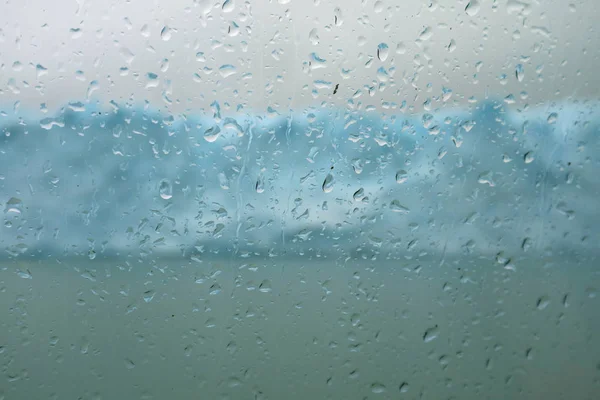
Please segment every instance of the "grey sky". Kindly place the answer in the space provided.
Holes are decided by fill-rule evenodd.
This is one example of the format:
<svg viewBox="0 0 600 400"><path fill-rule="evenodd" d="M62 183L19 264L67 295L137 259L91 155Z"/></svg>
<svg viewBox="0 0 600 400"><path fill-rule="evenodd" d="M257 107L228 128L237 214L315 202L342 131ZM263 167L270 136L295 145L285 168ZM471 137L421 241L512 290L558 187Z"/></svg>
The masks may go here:
<svg viewBox="0 0 600 400"><path fill-rule="evenodd" d="M200 111L217 99L227 113L227 101L232 113L240 103L247 111L265 112L269 106L281 113L327 102L344 107L350 98L363 109L382 109L387 103L404 101L416 111L467 102L471 96L480 101L487 95L498 97L513 95L517 106L556 99L597 97L598 35L594 23L599 15L594 1L480 1L466 13L466 1L303 1L297 0L216 2L201 0L91 2L82 0L27 0L7 2L0 16L1 108L9 111L18 100L21 110L37 109L45 102L51 112L70 101L86 101L91 86L91 101L142 104L146 100L154 107L173 113ZM376 56L379 43L387 44L389 53L383 61ZM523 65L524 77L520 83L514 74L517 64ZM308 64L313 53L326 62ZM445 87L447 100L441 99Z"/></svg>

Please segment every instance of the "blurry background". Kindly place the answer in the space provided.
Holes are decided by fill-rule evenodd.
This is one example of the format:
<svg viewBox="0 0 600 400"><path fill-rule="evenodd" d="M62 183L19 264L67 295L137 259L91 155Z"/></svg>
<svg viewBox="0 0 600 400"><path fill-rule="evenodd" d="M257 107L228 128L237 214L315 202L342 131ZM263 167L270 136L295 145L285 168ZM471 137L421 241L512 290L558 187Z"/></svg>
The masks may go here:
<svg viewBox="0 0 600 400"><path fill-rule="evenodd" d="M600 218L598 214L600 127L598 10L594 1L298 1L53 1L6 1L0 8L0 234L0 399L128 399L132 398L305 399L427 398L438 399L595 399L600 391L600 356L598 307Z"/></svg>

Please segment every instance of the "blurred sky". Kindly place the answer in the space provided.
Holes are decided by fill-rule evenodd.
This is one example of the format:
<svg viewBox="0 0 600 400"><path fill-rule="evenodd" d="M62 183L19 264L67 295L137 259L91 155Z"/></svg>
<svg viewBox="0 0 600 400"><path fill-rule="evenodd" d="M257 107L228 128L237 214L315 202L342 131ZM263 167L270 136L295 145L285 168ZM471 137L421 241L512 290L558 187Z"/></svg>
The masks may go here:
<svg viewBox="0 0 600 400"><path fill-rule="evenodd" d="M334 105L344 107L351 98L353 107L381 110L406 101L409 111L434 111L437 107L462 105L489 97L513 96L516 108L564 98L598 98L599 36L596 23L600 14L595 1L480 0L471 2L450 0L428 1L353 0L345 1L308 0L242 1L177 0L161 1L9 0L0 12L0 107L9 114L18 100L18 110L37 111L44 102L51 113L70 101L99 102L104 108L110 102L140 104L146 102L170 114L201 112L217 99L225 113L234 113L240 105L245 112L265 112L269 106L282 114L309 106ZM518 64L522 64L523 78L520 82L515 73ZM381 42L389 48L387 56L384 48L376 55Z"/></svg>

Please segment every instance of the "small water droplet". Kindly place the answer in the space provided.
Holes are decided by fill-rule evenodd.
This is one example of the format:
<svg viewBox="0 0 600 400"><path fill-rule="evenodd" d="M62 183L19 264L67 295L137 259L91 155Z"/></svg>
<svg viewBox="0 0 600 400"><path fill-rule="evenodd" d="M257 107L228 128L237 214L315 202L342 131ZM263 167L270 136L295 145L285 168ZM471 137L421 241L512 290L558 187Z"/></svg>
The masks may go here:
<svg viewBox="0 0 600 400"><path fill-rule="evenodd" d="M439 330L438 325L436 325L426 330L423 336L423 340L425 343L429 343L437 338L439 334Z"/></svg>
<svg viewBox="0 0 600 400"><path fill-rule="evenodd" d="M549 306L550 302L549 298L545 296L542 296L537 300L536 305L537 309L539 310L543 310Z"/></svg>
<svg viewBox="0 0 600 400"><path fill-rule="evenodd" d="M408 177L408 175L407 171L403 170L398 170L395 176L395 178L397 183L401 184L407 181Z"/></svg>
<svg viewBox="0 0 600 400"><path fill-rule="evenodd" d="M259 286L259 291L263 293L268 293L272 291L272 287L271 282L267 279L266 279L262 281Z"/></svg>
<svg viewBox="0 0 600 400"><path fill-rule="evenodd" d="M353 159L351 162L351 164L356 174L361 174L363 170L363 162L359 159Z"/></svg>
<svg viewBox="0 0 600 400"><path fill-rule="evenodd" d="M555 124L558 118L558 114L556 113L550 113L547 119L547 123L550 124Z"/></svg>
<svg viewBox="0 0 600 400"><path fill-rule="evenodd" d="M209 292L210 295L216 295L220 293L221 291L221 287L218 283L214 283L216 284L211 285Z"/></svg>
<svg viewBox="0 0 600 400"><path fill-rule="evenodd" d="M451 40L447 47L448 51L451 53L455 51L457 46L456 47L456 43L454 39L451 39Z"/></svg>
<svg viewBox="0 0 600 400"><path fill-rule="evenodd" d="M148 290L144 292L143 297L145 303L150 303L153 299L155 295L155 291L153 290Z"/></svg>
<svg viewBox="0 0 600 400"><path fill-rule="evenodd" d="M135 363L130 359L129 358L125 358L124 360L125 366L127 369L133 369L135 367Z"/></svg>
<svg viewBox="0 0 600 400"><path fill-rule="evenodd" d="M384 384L377 382L371 384L371 389L372 393L379 394L383 393L386 391L386 387Z"/></svg>
<svg viewBox="0 0 600 400"><path fill-rule="evenodd" d="M161 198L165 200L168 200L172 198L172 187L170 181L169 181L165 179L160 182L159 189L159 193Z"/></svg>
<svg viewBox="0 0 600 400"><path fill-rule="evenodd" d="M400 204L401 203L397 200L392 200L390 204L390 209L394 212L405 214L409 213L410 210L406 207Z"/></svg>

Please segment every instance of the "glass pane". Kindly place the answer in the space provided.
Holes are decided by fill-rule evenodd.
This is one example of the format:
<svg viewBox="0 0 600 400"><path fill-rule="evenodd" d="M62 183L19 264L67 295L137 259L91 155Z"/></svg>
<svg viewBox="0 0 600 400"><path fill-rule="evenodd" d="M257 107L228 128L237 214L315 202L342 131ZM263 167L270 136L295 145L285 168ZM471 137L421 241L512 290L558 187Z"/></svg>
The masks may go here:
<svg viewBox="0 0 600 400"><path fill-rule="evenodd" d="M595 1L474 0L390 1L267 0L76 1L8 0L0 8L0 250L0 399L53 399L597 399L600 392L599 241L600 152L599 9Z"/></svg>

